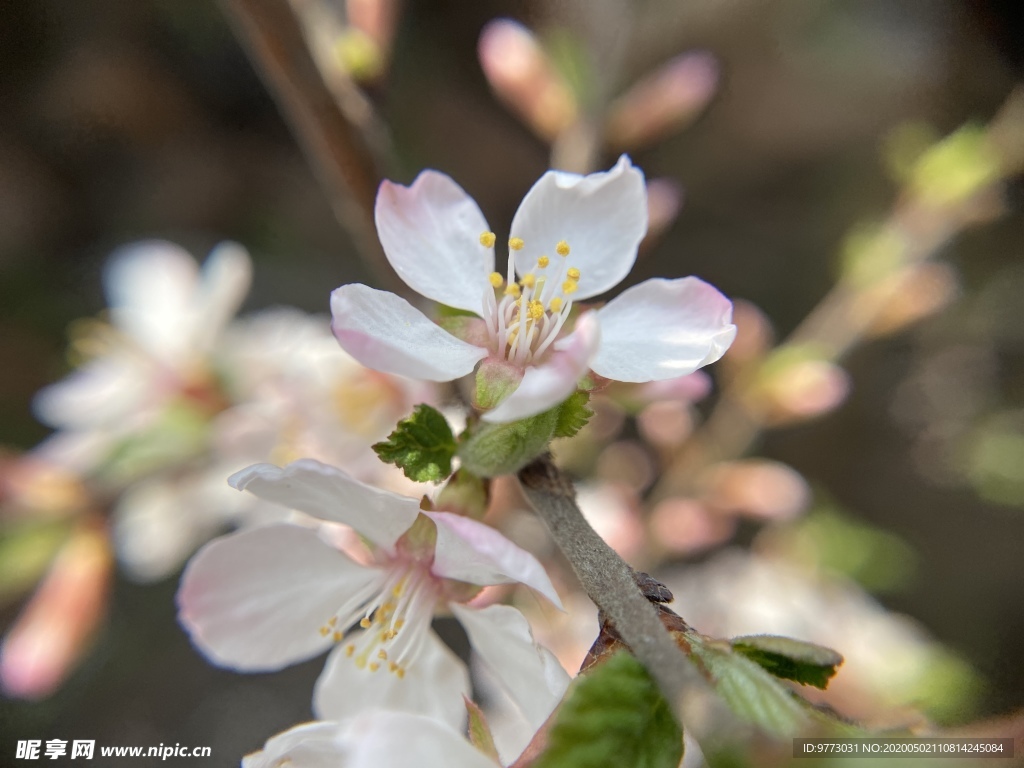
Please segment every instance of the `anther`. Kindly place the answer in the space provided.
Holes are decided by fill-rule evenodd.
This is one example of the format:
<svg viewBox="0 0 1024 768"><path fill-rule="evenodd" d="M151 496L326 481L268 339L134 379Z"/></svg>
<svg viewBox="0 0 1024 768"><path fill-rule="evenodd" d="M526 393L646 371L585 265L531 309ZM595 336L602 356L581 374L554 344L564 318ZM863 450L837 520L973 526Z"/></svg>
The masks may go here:
<svg viewBox="0 0 1024 768"><path fill-rule="evenodd" d="M496 240L496 235L492 232L488 231L481 234L479 238L480 244L485 247L491 247L495 244Z"/></svg>
<svg viewBox="0 0 1024 768"><path fill-rule="evenodd" d="M579 269L575 267L571 267L567 270L566 275L569 280L578 281L581 275L581 273Z"/></svg>
<svg viewBox="0 0 1024 768"><path fill-rule="evenodd" d="M562 285L562 292L567 295L573 293L578 290L578 286L575 281L570 280L566 280Z"/></svg>
<svg viewBox="0 0 1024 768"><path fill-rule="evenodd" d="M566 241L562 240L557 243L556 247L556 251L560 256L564 257L568 256L570 252L570 246Z"/></svg>
<svg viewBox="0 0 1024 768"><path fill-rule="evenodd" d="M399 669L399 665L395 661L391 661L390 663L389 661L389 669L391 672L395 672Z"/></svg>
<svg viewBox="0 0 1024 768"><path fill-rule="evenodd" d="M348 657L352 657L356 649L354 644L350 644L345 647L345 655Z"/></svg>
<svg viewBox="0 0 1024 768"><path fill-rule="evenodd" d="M545 255L543 255L538 258L537 266L542 269L547 267L550 262L549 257Z"/></svg>
<svg viewBox="0 0 1024 768"><path fill-rule="evenodd" d="M536 276L532 273L527 273L521 277L520 283L524 287L531 288L535 285L536 281Z"/></svg>
<svg viewBox="0 0 1024 768"><path fill-rule="evenodd" d="M534 300L529 303L527 311L530 318L536 321L541 319L544 314L544 310L543 303L538 300Z"/></svg>
<svg viewBox="0 0 1024 768"><path fill-rule="evenodd" d="M372 624L371 619L365 617L359 621L361 628L368 629Z"/></svg>
<svg viewBox="0 0 1024 768"><path fill-rule="evenodd" d="M378 671L380 667L379 663L375 662L370 662L368 666L368 668L370 672L374 672Z"/></svg>
<svg viewBox="0 0 1024 768"><path fill-rule="evenodd" d="M329 626L334 627L337 623L338 619L336 615L330 619L328 623Z"/></svg>
<svg viewBox="0 0 1024 768"><path fill-rule="evenodd" d="M504 279L500 273L496 272L492 272L489 276L489 281L494 288L498 288L502 286Z"/></svg>
<svg viewBox="0 0 1024 768"><path fill-rule="evenodd" d="M509 241L508 245L510 249L514 251L518 251L522 249L525 244L523 239L517 237L513 237Z"/></svg>
<svg viewBox="0 0 1024 768"><path fill-rule="evenodd" d="M320 635L326 637L330 632L330 628L326 626L324 626L319 629Z"/></svg>
<svg viewBox="0 0 1024 768"><path fill-rule="evenodd" d="M554 297L550 300L549 307L550 311L554 313L560 312L562 308L562 299L559 297Z"/></svg>
<svg viewBox="0 0 1024 768"><path fill-rule="evenodd" d="M519 284L515 283L510 283L505 289L504 294L512 297L517 299L520 295L521 291Z"/></svg>
<svg viewBox="0 0 1024 768"><path fill-rule="evenodd" d="M379 659L383 660L387 660L387 654L386 650L382 649L380 649L377 655Z"/></svg>
<svg viewBox="0 0 1024 768"><path fill-rule="evenodd" d="M343 637L343 633L339 631L334 631L332 638L333 642L338 643Z"/></svg>

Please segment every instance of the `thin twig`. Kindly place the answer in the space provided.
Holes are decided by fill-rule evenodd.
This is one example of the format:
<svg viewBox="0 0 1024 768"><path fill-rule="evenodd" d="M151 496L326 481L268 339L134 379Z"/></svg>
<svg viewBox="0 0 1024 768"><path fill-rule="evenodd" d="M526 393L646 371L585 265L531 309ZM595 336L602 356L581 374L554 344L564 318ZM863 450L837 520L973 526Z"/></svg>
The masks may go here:
<svg viewBox="0 0 1024 768"><path fill-rule="evenodd" d="M685 701L696 692L705 690L707 683L676 643L661 621L654 606L640 590L631 569L591 527L576 504L573 486L552 463L550 455L546 455L519 471L519 480L527 498L568 560L589 597L608 617L621 637L656 682L680 721Z"/></svg>
<svg viewBox="0 0 1024 768"><path fill-rule="evenodd" d="M404 286L386 261L375 232L373 213L377 187L381 179L368 148L357 130L346 118L333 97L310 54L300 26L287 0L222 0L222 4L241 42L278 104L314 172L319 178L342 225L352 234L358 253L384 287L404 292Z"/></svg>

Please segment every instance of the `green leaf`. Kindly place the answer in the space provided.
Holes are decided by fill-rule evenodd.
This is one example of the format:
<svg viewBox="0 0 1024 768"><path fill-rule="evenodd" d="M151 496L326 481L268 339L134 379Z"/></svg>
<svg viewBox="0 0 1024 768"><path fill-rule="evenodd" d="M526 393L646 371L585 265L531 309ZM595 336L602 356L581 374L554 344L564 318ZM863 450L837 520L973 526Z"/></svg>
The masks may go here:
<svg viewBox="0 0 1024 768"><path fill-rule="evenodd" d="M567 438L576 436L594 414L593 410L588 407L590 396L589 392L577 391L566 400L559 408L557 421L554 436Z"/></svg>
<svg viewBox="0 0 1024 768"><path fill-rule="evenodd" d="M516 472L546 450L555 433L559 414L559 406L536 416L509 423L500 424L481 422L473 426L459 446L458 453L464 467L470 472L481 477L492 477Z"/></svg>
<svg viewBox="0 0 1024 768"><path fill-rule="evenodd" d="M642 665L629 652L619 652L575 681L557 714L549 736L548 746L533 768L619 768L624 765L633 768L676 768L683 756L682 730L676 722L667 703Z"/></svg>
<svg viewBox="0 0 1024 768"><path fill-rule="evenodd" d="M371 446L383 462L393 464L401 468L406 476L415 481L439 483L452 473L451 462L456 450L455 438L444 416L430 405L420 404L415 407L412 415L400 421L387 439Z"/></svg>
<svg viewBox="0 0 1024 768"><path fill-rule="evenodd" d="M811 643L780 636L766 635L735 637L731 642L733 649L777 677L794 681L824 690L842 662L843 656L831 649Z"/></svg>
<svg viewBox="0 0 1024 768"><path fill-rule="evenodd" d="M489 725L483 712L476 703L464 696L464 700L468 715L469 726L468 731L469 740L476 748L500 766L500 758Z"/></svg>
<svg viewBox="0 0 1024 768"><path fill-rule="evenodd" d="M796 735L808 730L812 722L811 708L759 665L737 652L725 641L708 640L693 633L686 634L695 661L706 671L714 688L735 714L771 733L782 736Z"/></svg>

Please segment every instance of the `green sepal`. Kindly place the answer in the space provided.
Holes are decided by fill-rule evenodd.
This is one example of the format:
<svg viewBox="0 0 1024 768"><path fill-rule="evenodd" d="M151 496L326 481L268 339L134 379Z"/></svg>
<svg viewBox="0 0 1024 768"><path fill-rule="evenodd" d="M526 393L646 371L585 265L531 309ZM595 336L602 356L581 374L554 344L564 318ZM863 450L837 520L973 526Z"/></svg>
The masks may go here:
<svg viewBox="0 0 1024 768"><path fill-rule="evenodd" d="M383 462L393 464L401 468L406 476L414 481L439 483L452 474L451 462L456 450L455 439L450 427L442 414L429 405L421 404L416 406L412 414L399 422L387 439L371 446Z"/></svg>
<svg viewBox="0 0 1024 768"><path fill-rule="evenodd" d="M458 447L458 454L465 469L480 477L492 477L504 474L513 474L544 452L555 434L560 406L532 417L509 423L497 423L479 422L470 429Z"/></svg>
<svg viewBox="0 0 1024 768"><path fill-rule="evenodd" d="M556 424L554 436L559 438L574 437L589 421L594 414L593 410L588 407L590 393L586 391L577 391L568 398L558 409L558 419Z"/></svg>
<svg viewBox="0 0 1024 768"><path fill-rule="evenodd" d="M677 768L683 756L682 729L675 720L668 704L646 670L629 652L621 651L594 667L574 682L556 715L549 735L547 747L532 768L618 768L622 766L641 768Z"/></svg>
<svg viewBox="0 0 1024 768"><path fill-rule="evenodd" d="M501 765L499 754L488 723L483 712L475 702L464 696L464 701L468 716L468 736L472 745L498 765Z"/></svg>
<svg viewBox="0 0 1024 768"><path fill-rule="evenodd" d="M452 512L477 519L481 519L486 513L489 503L490 496L489 481L485 480L462 468L455 473L437 496L436 505L439 510Z"/></svg>

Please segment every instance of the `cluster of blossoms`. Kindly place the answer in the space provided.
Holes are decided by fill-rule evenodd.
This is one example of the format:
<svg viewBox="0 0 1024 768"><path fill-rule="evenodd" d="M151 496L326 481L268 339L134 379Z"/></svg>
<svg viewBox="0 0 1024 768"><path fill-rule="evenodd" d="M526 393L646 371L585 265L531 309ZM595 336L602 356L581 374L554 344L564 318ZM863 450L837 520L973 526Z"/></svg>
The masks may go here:
<svg viewBox="0 0 1024 768"><path fill-rule="evenodd" d="M312 756L346 765L380 764L391 747L367 734L397 728L424 748L412 750L421 766L426 754L445 755L445 765L483 765L488 761L457 734L465 724L470 683L467 668L430 629L436 614L452 615L463 625L475 655L526 723L516 736L497 738L500 757L512 761L562 698L570 678L551 653L536 643L528 621L514 607L491 603L487 585L524 584L561 609L560 600L539 561L493 528L470 517L435 509L434 503L377 489L330 465L303 457L284 466L257 463L232 475L229 484L261 500L301 513L302 518L242 530L210 542L188 563L179 594L180 619L198 648L214 663L241 671L273 671L332 649L314 691L313 710L320 722L296 728L269 741L264 751L247 757L243 765L313 765ZM484 422L501 423L529 419L564 402L580 385L591 389L606 379L637 383L678 378L720 358L735 336L729 300L697 278L646 281L596 310L581 311L579 302L609 290L630 272L647 225L644 177L624 156L610 171L584 176L549 171L529 191L513 221L505 274L494 271L496 238L475 203L446 175L427 170L408 188L384 181L378 196L375 219L386 256L404 282L422 295L455 310L436 323L400 297L361 285L344 285L332 294L333 334L358 363L386 374L428 381L453 381L476 371L472 403Z"/></svg>

